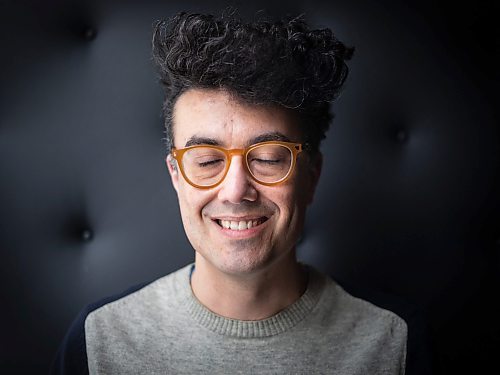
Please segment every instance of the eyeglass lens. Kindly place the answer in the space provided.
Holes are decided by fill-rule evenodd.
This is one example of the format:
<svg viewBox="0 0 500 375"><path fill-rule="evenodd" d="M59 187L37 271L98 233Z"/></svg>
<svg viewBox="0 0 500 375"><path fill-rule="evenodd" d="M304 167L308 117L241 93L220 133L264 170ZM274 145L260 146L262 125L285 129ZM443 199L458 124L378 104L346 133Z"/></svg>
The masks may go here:
<svg viewBox="0 0 500 375"><path fill-rule="evenodd" d="M246 160L247 165L250 172L257 181L268 183L275 183L285 178L288 174L292 166L292 151L284 145L261 145L252 149L247 153ZM228 161L225 153L214 148L199 146L186 151L183 156L182 163L186 176L192 183L202 186L208 186L216 184L223 178L226 170Z"/></svg>

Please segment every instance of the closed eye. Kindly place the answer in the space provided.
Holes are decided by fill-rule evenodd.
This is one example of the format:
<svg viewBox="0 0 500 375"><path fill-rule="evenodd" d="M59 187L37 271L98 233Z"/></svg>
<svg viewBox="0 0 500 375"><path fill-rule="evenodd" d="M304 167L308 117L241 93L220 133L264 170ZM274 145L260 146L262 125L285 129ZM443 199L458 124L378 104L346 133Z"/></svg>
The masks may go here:
<svg viewBox="0 0 500 375"><path fill-rule="evenodd" d="M213 166L218 163L224 161L221 159L217 159L215 160L211 160L204 162L202 162L198 163L198 166L201 167L206 167Z"/></svg>
<svg viewBox="0 0 500 375"><path fill-rule="evenodd" d="M270 159L253 159L253 161L255 161L259 163L266 164L277 164L281 162L281 160L277 159L276 160Z"/></svg>

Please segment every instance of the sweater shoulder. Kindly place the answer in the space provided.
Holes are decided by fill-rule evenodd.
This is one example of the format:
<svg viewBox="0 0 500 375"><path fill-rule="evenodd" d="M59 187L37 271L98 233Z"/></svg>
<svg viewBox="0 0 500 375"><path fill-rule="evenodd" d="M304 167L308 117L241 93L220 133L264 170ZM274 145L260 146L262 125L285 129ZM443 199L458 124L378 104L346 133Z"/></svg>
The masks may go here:
<svg viewBox="0 0 500 375"><path fill-rule="evenodd" d="M339 319L347 324L355 324L362 327L367 333L370 331L384 330L388 328L395 334L406 337L408 329L405 319L396 312L392 310L363 298L357 297L350 293L339 284L328 276L325 275L327 285L326 292L323 297L327 306L333 307L336 312L336 319Z"/></svg>
<svg viewBox="0 0 500 375"><path fill-rule="evenodd" d="M131 287L120 293L106 297L84 307L75 318L70 326L59 347L51 366L50 374L89 374L88 361L87 345L89 330L89 326L95 326L95 320L99 321L103 324L118 319L126 319L128 315L132 314L140 308L145 303L151 305L151 301L148 302L148 298L153 294L161 293L160 290L171 289L175 289L181 278L185 277L189 277L190 265L187 265L179 270L155 280L138 284Z"/></svg>
<svg viewBox="0 0 500 375"><path fill-rule="evenodd" d="M185 297L189 282L189 276L193 265L187 265L187 266L151 282L141 284L131 288L122 293L109 297L89 306L85 324L87 330L90 322L94 320L112 320L121 319L129 321L135 316L141 319L147 318L148 314L163 310L168 306L174 306Z"/></svg>

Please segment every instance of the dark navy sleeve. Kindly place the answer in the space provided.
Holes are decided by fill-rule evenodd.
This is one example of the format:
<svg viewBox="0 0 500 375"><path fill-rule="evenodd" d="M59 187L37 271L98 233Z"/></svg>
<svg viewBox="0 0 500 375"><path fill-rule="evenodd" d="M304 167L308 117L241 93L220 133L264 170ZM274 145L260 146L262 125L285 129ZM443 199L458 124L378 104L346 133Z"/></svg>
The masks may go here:
<svg viewBox="0 0 500 375"><path fill-rule="evenodd" d="M150 283L150 281L132 287L121 293L110 297L105 298L95 303L89 305L82 310L73 322L60 345L55 358L51 366L50 375L76 375L89 374L87 353L86 348L85 321L88 315L93 311L107 304L117 300L137 291Z"/></svg>
<svg viewBox="0 0 500 375"><path fill-rule="evenodd" d="M51 367L50 374L55 375L63 375L72 374L76 375L85 374L89 374L87 358L85 335L85 320L89 312L88 309L84 309L73 322L65 336L59 348Z"/></svg>

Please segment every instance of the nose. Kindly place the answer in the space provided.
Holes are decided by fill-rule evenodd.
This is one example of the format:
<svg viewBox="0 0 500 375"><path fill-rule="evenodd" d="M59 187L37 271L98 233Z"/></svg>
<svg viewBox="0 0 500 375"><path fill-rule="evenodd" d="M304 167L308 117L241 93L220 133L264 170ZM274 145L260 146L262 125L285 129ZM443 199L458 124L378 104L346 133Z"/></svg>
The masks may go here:
<svg viewBox="0 0 500 375"><path fill-rule="evenodd" d="M246 201L255 201L257 198L257 191L244 165L244 161L242 156L233 156L229 169L224 179L219 188L218 197L221 201L236 204Z"/></svg>

